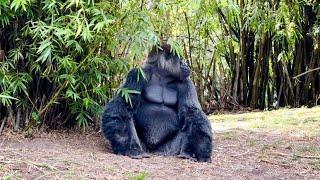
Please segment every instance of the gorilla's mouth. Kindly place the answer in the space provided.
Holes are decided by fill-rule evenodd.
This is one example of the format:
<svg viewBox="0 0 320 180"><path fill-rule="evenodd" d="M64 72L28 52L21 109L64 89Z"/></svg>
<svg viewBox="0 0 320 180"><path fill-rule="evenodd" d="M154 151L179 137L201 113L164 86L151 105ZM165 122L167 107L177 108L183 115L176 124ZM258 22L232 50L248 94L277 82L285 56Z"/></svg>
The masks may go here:
<svg viewBox="0 0 320 180"><path fill-rule="evenodd" d="M192 71L185 69L187 70L182 70L180 80L184 80L190 76L191 72Z"/></svg>
<svg viewBox="0 0 320 180"><path fill-rule="evenodd" d="M189 77L191 73L191 69L186 65L183 65L181 68L181 77L184 79L188 77L188 75Z"/></svg>

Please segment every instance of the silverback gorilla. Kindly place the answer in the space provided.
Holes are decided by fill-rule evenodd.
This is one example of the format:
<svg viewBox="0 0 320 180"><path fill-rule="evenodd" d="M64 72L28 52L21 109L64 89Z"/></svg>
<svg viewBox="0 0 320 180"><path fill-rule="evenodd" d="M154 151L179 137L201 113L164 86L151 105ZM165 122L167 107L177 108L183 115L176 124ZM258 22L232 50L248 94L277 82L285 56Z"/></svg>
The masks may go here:
<svg viewBox="0 0 320 180"><path fill-rule="evenodd" d="M194 85L189 76L191 71L187 64L171 52L171 47L165 43L159 48L155 48L150 52L146 61L142 68L147 78L138 78L139 74L138 70L134 69L130 71L125 82L121 87L141 92L138 94L130 94L132 105L128 104L120 95L115 96L107 105L102 118L102 131L105 137L110 141L114 153L119 154L126 155L133 158L140 158L149 157L148 153L153 153L161 155L168 155L191 159L203 162L211 162L212 144L212 133L211 126L199 103Z"/></svg>

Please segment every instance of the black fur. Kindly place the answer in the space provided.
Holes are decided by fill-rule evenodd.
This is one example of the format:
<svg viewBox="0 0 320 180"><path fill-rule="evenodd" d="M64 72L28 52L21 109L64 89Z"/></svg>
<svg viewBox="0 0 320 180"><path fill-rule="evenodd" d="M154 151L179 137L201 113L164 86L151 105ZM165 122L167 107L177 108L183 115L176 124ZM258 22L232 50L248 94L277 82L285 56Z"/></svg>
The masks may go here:
<svg viewBox="0 0 320 180"><path fill-rule="evenodd" d="M153 103L143 98L145 87L151 80L152 74L158 71L156 67L157 56L154 51L149 57L154 65L142 67L147 77L146 79L138 78L138 70L134 69L129 72L126 81L122 87L138 91L143 94L131 94L132 107L119 95L115 96L107 105L102 118L102 131L104 135L111 143L114 153L125 155L135 158L147 157L149 152L164 155L170 155L193 159L200 161L210 162L212 150L212 132L210 124L206 116L203 112L199 103L194 85L188 76L190 74L184 68L184 64L180 65L182 70L181 73L186 73L180 77L175 76L176 80L170 82L174 87L178 94L177 103L172 108L176 112L177 120L167 126L178 129L175 131L170 130L170 134L164 134L169 132L165 130L157 131L157 124L151 123L146 123L149 127L138 127L135 117L140 107ZM149 144L143 134L146 131L152 131L151 134L158 137L149 137ZM150 113L152 117L147 119L154 119L161 118L161 114L157 113ZM153 139L157 143L151 144ZM165 58L169 57L166 51ZM157 98L157 94L151 96ZM145 116L141 116L143 121ZM165 139L157 140L162 137Z"/></svg>

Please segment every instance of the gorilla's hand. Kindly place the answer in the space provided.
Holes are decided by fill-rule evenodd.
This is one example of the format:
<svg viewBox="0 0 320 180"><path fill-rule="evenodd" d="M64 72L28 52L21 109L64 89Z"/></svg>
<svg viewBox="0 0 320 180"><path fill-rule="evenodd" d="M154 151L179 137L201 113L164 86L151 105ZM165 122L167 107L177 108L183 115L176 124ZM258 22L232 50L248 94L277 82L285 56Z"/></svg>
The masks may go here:
<svg viewBox="0 0 320 180"><path fill-rule="evenodd" d="M189 154L182 152L180 154L179 153L177 157L184 159L188 159L196 162L197 160L198 159L191 157Z"/></svg>

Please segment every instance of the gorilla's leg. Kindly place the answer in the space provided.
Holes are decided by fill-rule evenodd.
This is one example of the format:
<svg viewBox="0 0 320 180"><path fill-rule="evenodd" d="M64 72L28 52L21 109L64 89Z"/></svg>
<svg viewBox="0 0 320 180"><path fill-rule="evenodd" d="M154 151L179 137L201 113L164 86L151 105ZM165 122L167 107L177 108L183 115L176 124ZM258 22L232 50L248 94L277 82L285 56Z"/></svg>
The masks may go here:
<svg viewBox="0 0 320 180"><path fill-rule="evenodd" d="M176 156L181 158L190 159L195 161L204 162L211 162L212 141L211 137L206 134L201 132L202 131L196 128L192 128L194 129L190 129L190 131L186 132L179 132L175 138L167 142L156 150L155 153L159 155L170 156Z"/></svg>
<svg viewBox="0 0 320 180"><path fill-rule="evenodd" d="M182 142L181 146L181 150L179 156L188 158L189 157L195 158L197 161L204 162L211 162L212 144L212 137L200 129L202 128L197 125L190 128L187 135L185 140Z"/></svg>
<svg viewBox="0 0 320 180"><path fill-rule="evenodd" d="M136 132L135 126L134 126L132 118L126 119L113 117L105 116L102 121L102 129L103 133L105 136L111 143L114 153L119 154L125 155L129 156L133 158L140 158L149 157L149 155L144 152L141 144Z"/></svg>
<svg viewBox="0 0 320 180"><path fill-rule="evenodd" d="M175 156L179 154L180 154L182 142L183 142L186 136L185 132L178 132L173 138L164 143L156 149L155 149L154 153L159 154L157 155L168 156Z"/></svg>
<svg viewBox="0 0 320 180"><path fill-rule="evenodd" d="M185 158L202 162L211 162L212 144L212 139L211 126L205 114L201 110L192 108L187 110L184 117L184 123L182 128L173 139L170 140L163 145L158 148L156 152L161 155L174 155L183 158Z"/></svg>
<svg viewBox="0 0 320 180"><path fill-rule="evenodd" d="M182 141L181 143L181 147L180 154L182 157L185 156L194 158L201 162L210 162L211 160L212 146L212 132L210 123L207 118L206 116L201 110L192 108L187 110L186 115L187 116L184 116L185 121L184 122L184 127L182 128L182 132L184 132L186 136L185 137Z"/></svg>

